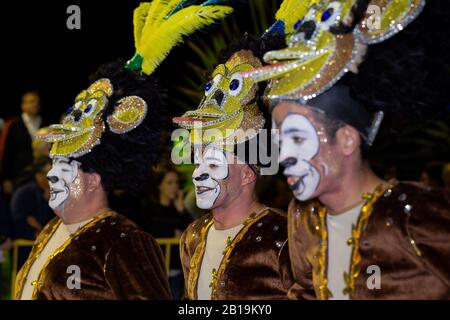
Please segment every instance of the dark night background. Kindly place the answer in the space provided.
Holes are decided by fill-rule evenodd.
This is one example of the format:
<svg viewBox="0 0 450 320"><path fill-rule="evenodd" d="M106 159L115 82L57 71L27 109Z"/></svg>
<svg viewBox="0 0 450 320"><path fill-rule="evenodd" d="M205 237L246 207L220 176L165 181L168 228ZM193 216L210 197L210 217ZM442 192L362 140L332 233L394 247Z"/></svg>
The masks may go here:
<svg viewBox="0 0 450 320"><path fill-rule="evenodd" d="M76 94L87 87L89 75L95 71L100 64L120 58L129 60L134 54L133 25L133 11L141 1L128 0L115 2L100 0L91 1L83 0L37 1L25 0L10 3L2 12L1 20L3 52L3 92L5 93L0 112L0 117L5 118L20 114L20 97L22 92L29 89L38 89L42 94L43 114L55 122L71 104ZM172 84L180 78L180 68L183 68L188 60L195 59L195 52L186 46L180 46L174 49L158 73L162 74L162 83L167 83L169 77ZM69 16L66 12L68 5L77 4L81 10L81 30L69 30L66 26L66 21ZM244 18L248 12L248 4L241 1L236 4L234 16L239 16L239 21L242 32L248 31L245 25L249 20ZM220 23L209 30L194 34L193 39L203 38L208 39L213 34L219 32ZM236 40L241 35L235 34ZM282 1L271 1L276 4Z"/></svg>
<svg viewBox="0 0 450 320"><path fill-rule="evenodd" d="M61 115L72 103L75 95L88 86L88 75L95 71L100 64L120 58L129 59L134 53L132 14L140 1L96 1L79 0L39 1L23 0L2 4L2 17L1 17L3 65L2 70L2 98L0 110L0 118L8 118L20 114L20 94L29 89L37 89L41 92L44 117L53 122L58 121ZM373 160L375 167L384 172L394 166L400 170L400 178L417 179L425 163L434 162L444 163L450 160L450 113L448 108L439 122L427 123L419 121L413 121L394 131L383 129L373 151ZM188 66L196 63L199 54L188 45L177 47L159 70L162 83L167 85L171 101L178 101L170 104L170 114L179 115L185 109L194 107L196 98L186 97L177 88L192 77L197 79L190 84L192 90L200 92L203 75L195 74L196 69ZM270 23L278 5L282 1L270 0L254 0L249 3L239 1L235 6L235 12L232 17L226 19L229 25L239 28L238 32L229 31L236 40L245 32L252 33ZM449 19L450 5L447 1L430 0L427 4L430 13L426 19ZM213 43L216 50L231 40L226 37L220 42L213 40L220 36L222 26L218 25L208 32L193 35L193 42ZM81 30L70 30L66 28L67 7L74 4L81 7ZM258 26L255 26L255 13L261 16ZM258 3L257 11L248 9Z"/></svg>

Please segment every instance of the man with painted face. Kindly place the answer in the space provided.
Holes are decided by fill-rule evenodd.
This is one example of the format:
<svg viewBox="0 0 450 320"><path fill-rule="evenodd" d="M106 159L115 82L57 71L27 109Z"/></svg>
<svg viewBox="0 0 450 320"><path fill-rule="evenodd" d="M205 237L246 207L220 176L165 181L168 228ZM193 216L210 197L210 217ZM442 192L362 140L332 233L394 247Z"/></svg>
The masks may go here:
<svg viewBox="0 0 450 320"><path fill-rule="evenodd" d="M369 1L316 1L299 24L298 33L292 37L288 49L266 53L265 62L275 62L270 66L245 73L244 76L259 80L273 79L268 97L274 101L272 112L274 126L279 129L281 147L280 161L295 198L290 205L288 214L290 255L296 283L289 294L291 298L314 299L450 299L450 197L447 191L435 190L413 183L381 180L370 168L366 154L375 137L384 113L393 116L411 115L417 110L422 117L435 113L449 102L443 98L446 91L438 80L441 67L448 57L432 58L426 55L444 43L430 40L438 36L419 19L406 27L423 9L424 1L395 1L383 3L381 7L381 27L371 29L368 22L360 23ZM404 29L396 38L370 48L366 60L361 64L358 75L343 74L349 70L355 71L368 45L383 41ZM441 37L448 48L448 33Z"/></svg>
<svg viewBox="0 0 450 320"><path fill-rule="evenodd" d="M53 166L47 176L50 186L50 205L57 215L41 232L27 261L17 276L16 299L41 299L46 300L65 299L170 299L170 293L161 250L155 240L132 222L109 208L108 195L115 189L136 191L148 176L148 168L160 160L161 131L160 116L165 106L153 72L175 45L181 41L183 35L209 24L231 12L231 8L224 6L181 6L179 1L156 1L151 3L141 3L134 13L136 54L129 62L119 61L103 65L93 76L90 86L76 97L74 105L68 109L62 123L50 126L49 134L44 134L39 137L53 144L49 155L53 160ZM175 21L181 22L182 26L167 28Z"/></svg>
<svg viewBox="0 0 450 320"><path fill-rule="evenodd" d="M283 36L268 33L261 37L248 36L236 45L221 53L218 65L213 73L211 82L205 86L205 96L197 110L188 112L173 121L181 126L191 130L190 140L193 145L196 168L192 176L196 191L197 206L210 212L192 223L183 234L180 243L181 258L184 272L187 299L213 300L246 299L286 299L288 290L293 284L287 244L287 222L285 213L277 209L268 207L256 200L255 187L261 168L258 161L251 161L251 155L259 154L251 145L265 148L264 141L259 139L259 130L264 128L265 120L262 112L264 105L261 98L266 86L262 84L258 85L249 79L243 79L239 72L251 70L262 65L262 55L269 50L284 47ZM281 8L286 14L300 1L285 1ZM238 150L246 151L249 157L242 154ZM279 20L277 25L285 23Z"/></svg>
<svg viewBox="0 0 450 320"><path fill-rule="evenodd" d="M192 175L196 191L197 207L211 211L191 224L183 234L181 241L181 256L186 282L186 296L190 299L208 300L241 299L286 299L287 290L292 284L292 276L290 272L287 246L286 219L284 212L267 206L257 201L255 193L255 186L258 175L255 167L239 160L233 152L225 150L220 146L210 144L197 151L195 155L196 168Z"/></svg>

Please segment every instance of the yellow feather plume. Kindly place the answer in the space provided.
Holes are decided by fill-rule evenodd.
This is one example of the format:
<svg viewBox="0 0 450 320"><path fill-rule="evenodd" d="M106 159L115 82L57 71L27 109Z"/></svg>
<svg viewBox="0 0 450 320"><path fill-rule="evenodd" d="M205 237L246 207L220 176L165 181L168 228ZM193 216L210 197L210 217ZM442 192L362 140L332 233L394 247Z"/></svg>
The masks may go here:
<svg viewBox="0 0 450 320"><path fill-rule="evenodd" d="M182 42L183 36L188 35L205 26L211 25L217 20L222 19L233 11L232 7L216 5L204 6L194 5L183 8L172 15L168 14L179 4L180 0L155 0L150 3L143 3L134 11L134 30L136 53L135 57L142 59L141 64L141 68L142 72L148 75L152 73L165 58L173 47Z"/></svg>
<svg viewBox="0 0 450 320"><path fill-rule="evenodd" d="M275 16L277 20L282 20L285 24L285 33L287 38L295 32L294 26L297 21L303 18L305 14L306 14L311 2L314 2L314 0L284 0L280 6Z"/></svg>

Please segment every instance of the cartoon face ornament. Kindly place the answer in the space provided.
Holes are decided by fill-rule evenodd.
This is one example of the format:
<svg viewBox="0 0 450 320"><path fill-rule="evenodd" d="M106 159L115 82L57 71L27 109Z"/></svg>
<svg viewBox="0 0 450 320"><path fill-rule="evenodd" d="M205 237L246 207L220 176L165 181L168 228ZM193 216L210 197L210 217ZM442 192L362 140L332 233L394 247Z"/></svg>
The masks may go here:
<svg viewBox="0 0 450 320"><path fill-rule="evenodd" d="M108 106L109 99L113 94L113 85L109 79L104 78L96 81L90 85L88 89L83 91L76 97L74 105L68 109L63 119L61 124L54 124L49 127L49 132L36 137L53 144L49 156L53 158L60 156L72 158L78 158L88 153L97 145L101 143L101 138L106 130L116 134L121 134L130 131L138 126L146 116L147 110L146 102L142 98L135 96L127 96L120 99L113 107L112 113L107 118L105 122L103 119L103 114Z"/></svg>
<svg viewBox="0 0 450 320"><path fill-rule="evenodd" d="M310 162L318 155L320 147L320 139L313 125L305 116L298 114L288 114L282 123L280 129L280 139L281 143L280 160L280 164L285 168L283 173L287 178L288 184L296 198L301 201L305 201L311 198L318 187L320 183L321 177L319 170Z"/></svg>
<svg viewBox="0 0 450 320"><path fill-rule="evenodd" d="M76 184L75 182L79 176L79 169L80 163L75 160L71 160L65 157L55 157L53 160L53 164L51 170L47 173L47 178L49 182L50 191L49 206L54 210L63 206L68 199L71 194L76 196L77 191L73 190L73 188Z"/></svg>
<svg viewBox="0 0 450 320"><path fill-rule="evenodd" d="M262 128L264 124L264 119L255 101L258 85L252 79L244 79L240 72L254 69L261 66L261 62L248 50L242 50L237 52L224 64L217 66L212 75L212 79L205 87L205 95L197 110L186 112L182 117L174 118L173 121L180 126L189 130L201 128L201 136L197 137L192 131L190 140L194 143L206 143L213 142L227 144L239 143L252 138L244 135L251 129L256 131Z"/></svg>
<svg viewBox="0 0 450 320"><path fill-rule="evenodd" d="M268 99L292 99L301 100L305 103L330 88L348 71L357 72L357 67L362 61L368 45L386 40L401 30L415 18L423 8L424 0L371 0L365 18L356 26L354 30L346 33L335 31L337 27L343 25L347 26L351 24L353 7L359 3L355 0L335 0L331 1L319 0L312 3L303 18L296 22L296 33L291 36L287 48L266 53L263 60L270 65L241 73L245 78L250 77L256 82L271 80Z"/></svg>
<svg viewBox="0 0 450 320"><path fill-rule="evenodd" d="M201 155L199 148L195 154L196 169L194 171L192 176L195 187L196 199L197 206L202 209L212 209L221 192L220 182L228 177L229 173L228 161L224 151L213 147L207 147Z"/></svg>

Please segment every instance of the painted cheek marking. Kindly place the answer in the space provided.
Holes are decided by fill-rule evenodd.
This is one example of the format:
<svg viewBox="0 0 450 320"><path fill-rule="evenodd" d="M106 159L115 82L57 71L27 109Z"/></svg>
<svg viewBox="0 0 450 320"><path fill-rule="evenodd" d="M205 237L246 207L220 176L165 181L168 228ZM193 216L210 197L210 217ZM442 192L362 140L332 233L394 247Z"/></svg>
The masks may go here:
<svg viewBox="0 0 450 320"><path fill-rule="evenodd" d="M329 172L329 168L327 164L323 162L321 162L320 165L322 166L324 173L325 176L327 176Z"/></svg>

